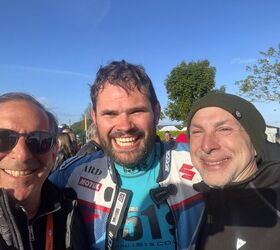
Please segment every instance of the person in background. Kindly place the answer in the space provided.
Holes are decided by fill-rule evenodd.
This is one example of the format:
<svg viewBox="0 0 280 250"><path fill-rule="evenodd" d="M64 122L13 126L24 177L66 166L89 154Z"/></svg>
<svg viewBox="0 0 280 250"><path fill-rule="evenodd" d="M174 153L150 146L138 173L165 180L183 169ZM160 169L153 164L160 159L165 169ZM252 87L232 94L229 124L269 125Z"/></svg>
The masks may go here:
<svg viewBox="0 0 280 250"><path fill-rule="evenodd" d="M79 140L78 135L75 135L74 132L73 133L72 131L67 133L69 136L71 140L72 146L73 144L73 149L75 154L77 153L81 146L80 139Z"/></svg>
<svg viewBox="0 0 280 250"><path fill-rule="evenodd" d="M76 154L80 148L80 146L81 146L79 141L78 141L77 137L73 131L72 130L72 129L67 126L64 126L62 129L62 134L68 134L71 140L75 153Z"/></svg>
<svg viewBox="0 0 280 250"><path fill-rule="evenodd" d="M56 118L29 94L13 92L0 95L0 208L0 250L7 250L13 249L24 250L39 250L46 249L61 250L65 249L70 250L88 249L88 244L85 230L78 212L76 197L72 190L69 189L62 191L47 180L48 175L53 167L57 153L57 144L56 140L58 128Z"/></svg>
<svg viewBox="0 0 280 250"><path fill-rule="evenodd" d="M77 153L76 155L78 156L83 155L90 154L94 152L96 152L102 149L99 143L99 139L97 134L97 130L93 122L89 127L87 131L87 143L83 145Z"/></svg>
<svg viewBox="0 0 280 250"><path fill-rule="evenodd" d="M73 187L77 192L81 208L91 236L91 249L140 249L169 250L190 249L195 242L198 223L202 215L203 204L201 195L192 189L192 184L200 180L200 176L190 163L189 153L185 144L178 144L176 148L169 150L166 143L156 141L156 128L160 115L160 106L151 81L142 66L131 64L124 61L115 61L99 69L94 83L91 87L92 111L92 118L97 129L100 143L102 150L97 153L76 157L70 162L64 164L50 176L50 180L62 187L67 186Z"/></svg>
<svg viewBox="0 0 280 250"><path fill-rule="evenodd" d="M198 170L204 181L193 186L198 191L203 192L206 206L204 217L201 224L201 228L196 249L202 250L230 250L234 249L259 250L267 249L278 250L280 243L279 233L280 229L280 162L265 162L261 161L263 148L265 141L265 121L254 105L244 99L234 95L217 92L213 92L203 97L192 105L188 118L187 123L191 157L193 164Z"/></svg>
<svg viewBox="0 0 280 250"><path fill-rule="evenodd" d="M168 144L170 148L173 148L175 145L175 141L170 132L171 131L165 131L164 136L164 140L166 143L167 144Z"/></svg>
<svg viewBox="0 0 280 250"><path fill-rule="evenodd" d="M58 152L55 164L54 170L59 166L66 160L71 157L75 156L76 154L75 146L73 144L69 135L69 133L61 133L63 134L59 134L57 139L58 143Z"/></svg>
<svg viewBox="0 0 280 250"><path fill-rule="evenodd" d="M171 131L165 131L164 136L165 141L168 142L173 141L174 140L170 132Z"/></svg>
<svg viewBox="0 0 280 250"><path fill-rule="evenodd" d="M71 133L72 131L68 126L64 126L62 129L61 133Z"/></svg>

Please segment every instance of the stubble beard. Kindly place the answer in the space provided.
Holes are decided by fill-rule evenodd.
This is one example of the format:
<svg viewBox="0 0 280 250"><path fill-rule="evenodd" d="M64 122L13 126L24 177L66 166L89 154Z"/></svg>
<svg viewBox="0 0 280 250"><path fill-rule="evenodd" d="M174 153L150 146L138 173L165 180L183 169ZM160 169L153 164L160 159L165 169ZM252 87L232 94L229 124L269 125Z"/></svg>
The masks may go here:
<svg viewBox="0 0 280 250"><path fill-rule="evenodd" d="M118 164L130 169L134 168L138 165L145 162L151 152L155 142L156 134L156 126L154 125L152 130L147 133L145 137L145 132L141 131L137 131L137 133L139 133L143 134L143 138L144 142L139 148L131 152L124 151L120 152L120 151L116 152L112 146L111 140L113 140L111 136L110 135L107 141L106 139L101 137L99 132L97 128L97 134L99 138L100 142L100 144L104 152L110 157ZM125 157L118 156L121 155L125 155Z"/></svg>

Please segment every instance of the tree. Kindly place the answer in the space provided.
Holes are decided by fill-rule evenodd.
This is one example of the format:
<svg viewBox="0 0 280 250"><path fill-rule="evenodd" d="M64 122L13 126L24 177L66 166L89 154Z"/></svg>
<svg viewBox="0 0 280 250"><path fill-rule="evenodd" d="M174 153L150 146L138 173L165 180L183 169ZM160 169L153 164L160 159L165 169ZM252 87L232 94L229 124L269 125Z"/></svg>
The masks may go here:
<svg viewBox="0 0 280 250"><path fill-rule="evenodd" d="M91 119L91 115L92 105L91 103L88 103L88 105L84 111L81 118L82 121L85 117L86 115L87 119Z"/></svg>
<svg viewBox="0 0 280 250"><path fill-rule="evenodd" d="M76 122L71 125L71 127L72 131L76 134L79 134L84 132L84 120L82 120L77 122Z"/></svg>
<svg viewBox="0 0 280 250"><path fill-rule="evenodd" d="M165 109L165 114L172 120L182 121L186 121L187 115L193 102L197 99L202 97L214 88L215 84L215 75L216 71L215 67L211 67L208 60L202 60L204 61L192 62L186 64L183 60L179 65L172 69L171 73L167 77L164 83L166 88L169 100L168 105Z"/></svg>
<svg viewBox="0 0 280 250"><path fill-rule="evenodd" d="M247 65L245 71L250 72L246 79L238 81L234 84L239 85L239 91L241 95L245 95L252 101L280 101L280 43L277 49L271 47L266 51L260 51L261 58L257 60L257 64L254 64L252 67Z"/></svg>

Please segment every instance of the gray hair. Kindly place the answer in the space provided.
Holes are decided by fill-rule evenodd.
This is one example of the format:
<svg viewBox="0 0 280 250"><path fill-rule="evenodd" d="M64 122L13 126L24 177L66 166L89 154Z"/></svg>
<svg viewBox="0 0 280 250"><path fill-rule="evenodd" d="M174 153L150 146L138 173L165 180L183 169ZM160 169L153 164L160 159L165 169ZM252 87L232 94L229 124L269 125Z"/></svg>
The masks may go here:
<svg viewBox="0 0 280 250"><path fill-rule="evenodd" d="M2 95L0 95L0 103L3 103L11 101L17 101L17 100L30 102L38 107L47 115L49 122L51 130L52 131L54 136L57 137L58 131L58 123L56 117L50 112L38 101L35 98L28 94L21 92L10 92Z"/></svg>

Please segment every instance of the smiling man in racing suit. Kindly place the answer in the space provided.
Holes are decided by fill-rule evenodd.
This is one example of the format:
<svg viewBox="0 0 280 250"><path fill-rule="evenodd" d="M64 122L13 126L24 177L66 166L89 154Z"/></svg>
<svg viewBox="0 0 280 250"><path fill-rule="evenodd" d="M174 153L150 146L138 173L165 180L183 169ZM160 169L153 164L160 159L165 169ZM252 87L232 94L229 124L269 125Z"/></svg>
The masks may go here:
<svg viewBox="0 0 280 250"><path fill-rule="evenodd" d="M156 128L160 115L160 106L151 81L141 66L130 64L124 61L117 61L99 69L95 82L91 87L92 111L92 118L97 128L100 144L103 150L94 154L73 158L63 164L49 179L61 187L73 187L77 193L80 205L91 239L92 249L163 249L167 250L180 249L191 249L196 239L197 226L201 218L203 206L201 195L192 188L193 183L200 181L200 177L197 171L191 165L187 144L166 144L156 141Z"/></svg>

